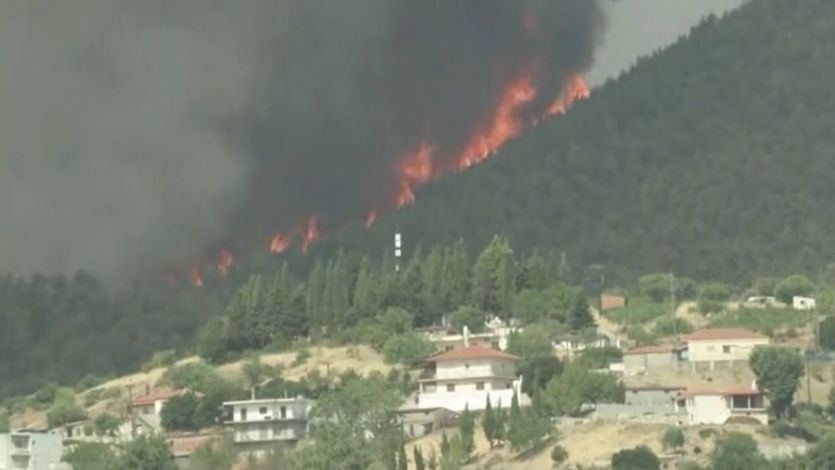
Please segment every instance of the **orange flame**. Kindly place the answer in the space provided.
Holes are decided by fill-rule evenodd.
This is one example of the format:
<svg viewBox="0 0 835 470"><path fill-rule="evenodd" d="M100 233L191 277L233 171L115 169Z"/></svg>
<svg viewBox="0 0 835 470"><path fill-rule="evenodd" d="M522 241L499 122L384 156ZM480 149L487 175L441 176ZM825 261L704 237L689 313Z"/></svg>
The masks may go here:
<svg viewBox="0 0 835 470"><path fill-rule="evenodd" d="M234 258L231 252L224 248L220 250L218 257L217 264L217 269L222 277L226 277L228 273L229 269L232 264Z"/></svg>
<svg viewBox="0 0 835 470"><path fill-rule="evenodd" d="M536 92L530 72L526 70L504 90L492 119L487 127L476 132L458 160L458 169L464 169L482 161L494 153L510 139L517 136L522 132L524 125L519 114L521 108L535 98Z"/></svg>
<svg viewBox="0 0 835 470"><path fill-rule="evenodd" d="M377 214L376 210L370 210L366 216L365 221L365 225L366 229L370 229L374 224L375 223L377 218Z"/></svg>
<svg viewBox="0 0 835 470"><path fill-rule="evenodd" d="M318 239L319 235L318 222L315 216L311 215L308 219L307 226L301 247L302 252L306 254L313 243Z"/></svg>
<svg viewBox="0 0 835 470"><path fill-rule="evenodd" d="M202 275L199 266L196 265L191 268L190 276L192 284L196 287L202 287L203 285Z"/></svg>
<svg viewBox="0 0 835 470"><path fill-rule="evenodd" d="M270 251L277 254L281 254L289 248L292 242L292 238L291 234L284 234L280 233L275 235L271 242L270 247Z"/></svg>
<svg viewBox="0 0 835 470"><path fill-rule="evenodd" d="M400 186L396 206L400 207L411 204L414 200L414 187L427 183L433 178L432 159L432 155L434 151L434 147L424 140L415 151L407 155L398 162L397 166L397 170L400 176Z"/></svg>
<svg viewBox="0 0 835 470"><path fill-rule="evenodd" d="M557 99L551 104L546 112L546 116L563 115L568 111L576 100L582 100L590 98L590 90L588 86L580 75L575 74L568 78L568 82L566 87Z"/></svg>

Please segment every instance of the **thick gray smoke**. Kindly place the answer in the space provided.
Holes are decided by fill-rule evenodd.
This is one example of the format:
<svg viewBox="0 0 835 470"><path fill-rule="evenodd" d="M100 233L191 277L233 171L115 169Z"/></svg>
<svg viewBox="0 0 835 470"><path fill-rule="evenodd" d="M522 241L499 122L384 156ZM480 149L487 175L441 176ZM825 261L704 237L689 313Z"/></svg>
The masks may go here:
<svg viewBox="0 0 835 470"><path fill-rule="evenodd" d="M436 158L446 158L465 146L475 127L491 113L504 87L523 67L536 66L537 99L529 105L534 113L558 96L569 75L589 68L602 21L597 0L368 0L349 2L314 0L182 1L76 0L72 2L1 2L0 7L0 130L0 272L60 271L87 267L110 277L191 261L227 244L234 251L266 249L270 236L315 212L325 225L334 226L390 201L398 188L394 162L426 138L447 151Z"/></svg>

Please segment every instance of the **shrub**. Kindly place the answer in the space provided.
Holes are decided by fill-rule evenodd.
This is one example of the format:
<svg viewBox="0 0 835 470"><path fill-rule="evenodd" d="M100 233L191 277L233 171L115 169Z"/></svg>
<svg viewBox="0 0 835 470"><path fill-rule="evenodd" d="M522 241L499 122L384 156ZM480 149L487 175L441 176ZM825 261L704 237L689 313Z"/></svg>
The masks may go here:
<svg viewBox="0 0 835 470"><path fill-rule="evenodd" d="M634 341L639 346L653 345L657 343L657 338L652 334L642 327L638 326L632 326L627 330L627 334L628 338Z"/></svg>
<svg viewBox="0 0 835 470"><path fill-rule="evenodd" d="M105 379L91 374L88 374L80 380L76 385L75 389L78 391L82 391L90 389L104 382Z"/></svg>
<svg viewBox="0 0 835 470"><path fill-rule="evenodd" d="M667 336L675 334L686 334L694 332L693 326L686 320L682 318L676 318L674 323L673 318L665 317L656 321L654 328L654 336Z"/></svg>
<svg viewBox="0 0 835 470"><path fill-rule="evenodd" d="M52 403L55 399L56 393L58 389L58 384L51 382L46 385L37 391L33 396L34 400L38 403L44 405L48 405Z"/></svg>
<svg viewBox="0 0 835 470"><path fill-rule="evenodd" d="M611 461L612 470L656 470L660 469L660 462L657 456L646 446L639 446L633 449L621 450L613 455Z"/></svg>
<svg viewBox="0 0 835 470"><path fill-rule="evenodd" d="M669 306L664 304L650 302L647 298L636 297L630 299L627 306L619 308L607 310L604 314L610 320L623 325L633 325L640 324L652 321L670 312Z"/></svg>
<svg viewBox="0 0 835 470"><path fill-rule="evenodd" d="M434 350L433 345L416 334L412 333L408 333L390 337L384 345L383 350L386 363L401 363L408 364L427 356Z"/></svg>
<svg viewBox="0 0 835 470"><path fill-rule="evenodd" d="M698 431L698 435L703 439L707 439L713 436L715 436L719 434L719 433L716 429L710 428L705 428L707 429L702 429Z"/></svg>
<svg viewBox="0 0 835 470"><path fill-rule="evenodd" d="M197 422L196 417L199 404L198 398L194 394L188 394L172 397L163 406L160 415L161 423L164 429L168 431L185 430L194 430L200 428L200 423Z"/></svg>
<svg viewBox="0 0 835 470"><path fill-rule="evenodd" d="M684 434L680 428L676 427L671 427L666 430L662 436L661 441L662 445L665 450L672 449L677 449L683 447L685 443L685 438Z"/></svg>
<svg viewBox="0 0 835 470"><path fill-rule="evenodd" d="M100 401L104 391L104 389L95 389L91 390L84 395L84 406L88 407L92 406Z"/></svg>
<svg viewBox="0 0 835 470"><path fill-rule="evenodd" d="M46 413L47 422L50 427L56 427L68 423L82 420L86 417L83 409L77 405L74 393L72 389L58 388L55 393L55 399L52 405Z"/></svg>
<svg viewBox="0 0 835 470"><path fill-rule="evenodd" d="M807 277L803 275L792 275L779 282L775 287L774 292L774 296L780 301L787 304L791 304L794 296L803 296L811 294L816 288L815 284Z"/></svg>
<svg viewBox="0 0 835 470"><path fill-rule="evenodd" d="M95 418L94 423L96 433L101 436L106 435L111 435L117 429L121 422L120 418L108 413L103 413Z"/></svg>

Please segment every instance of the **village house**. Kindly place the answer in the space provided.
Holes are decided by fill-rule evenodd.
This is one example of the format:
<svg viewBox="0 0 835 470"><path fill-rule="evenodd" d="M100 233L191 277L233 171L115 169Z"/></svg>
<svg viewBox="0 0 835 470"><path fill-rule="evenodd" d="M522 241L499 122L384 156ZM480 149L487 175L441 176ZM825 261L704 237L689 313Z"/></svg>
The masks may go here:
<svg viewBox="0 0 835 470"><path fill-rule="evenodd" d="M412 439L421 437L437 430L454 426L457 423L459 414L445 408L416 408L407 403L397 411L398 419L402 427L404 435L408 438Z"/></svg>
<svg viewBox="0 0 835 470"><path fill-rule="evenodd" d="M631 376L645 373L649 370L678 370L680 363L680 349L670 345L661 345L657 346L644 346L632 348L623 353L623 369L624 375Z"/></svg>
<svg viewBox="0 0 835 470"><path fill-rule="evenodd" d="M231 431L232 439L236 448L241 452L257 456L262 456L271 451L283 447L295 445L298 441L307 437L309 429L308 417L314 402L303 397L295 398L280 398L258 399L224 402L224 423Z"/></svg>
<svg viewBox="0 0 835 470"><path fill-rule="evenodd" d="M747 365L750 354L756 346L764 346L770 343L768 337L752 331L740 328L718 328L716 329L703 329L682 337L687 346L687 356L693 371L706 368L713 369L719 365L732 368L737 365Z"/></svg>
<svg viewBox="0 0 835 470"><path fill-rule="evenodd" d="M150 387L146 387L145 394L136 398L131 401L131 420L127 425L131 429L123 434L136 435L153 435L161 432L161 412L164 405L170 398L186 393L186 390L175 390L171 388L164 387L151 391Z"/></svg>
<svg viewBox="0 0 835 470"><path fill-rule="evenodd" d="M682 395L686 400L686 407L689 425L709 424L720 425L728 423L760 424L768 425L768 415L764 395L755 385L749 386L740 386L724 388L688 390Z"/></svg>
<svg viewBox="0 0 835 470"><path fill-rule="evenodd" d="M681 397L684 387L673 385L669 386L661 385L629 385L625 387L624 403L606 403L587 405L586 408L593 410L592 419L599 420L644 422L649 423L662 423L674 425L684 424L685 418L685 404Z"/></svg>
<svg viewBox="0 0 835 470"><path fill-rule="evenodd" d="M485 408L488 395L493 406L509 407L514 393L517 394L520 405L528 404L529 398L521 393L521 377L517 377L516 368L519 357L488 347L474 345L439 353L424 360L424 369L418 381L419 391L413 400L411 407L425 409L446 408L459 413L467 408L471 410L481 410Z"/></svg>
<svg viewBox="0 0 835 470"><path fill-rule="evenodd" d="M21 430L13 432L0 434L0 469L19 470L50 470L59 468L63 451L63 446L59 435L40 431Z"/></svg>
<svg viewBox="0 0 835 470"><path fill-rule="evenodd" d="M792 300L792 307L794 310L807 311L811 311L816 309L816 299L812 298L800 296L794 296Z"/></svg>
<svg viewBox="0 0 835 470"><path fill-rule="evenodd" d="M618 308L622 308L627 306L628 300L626 296L616 294L604 293L600 295L600 308L601 312Z"/></svg>

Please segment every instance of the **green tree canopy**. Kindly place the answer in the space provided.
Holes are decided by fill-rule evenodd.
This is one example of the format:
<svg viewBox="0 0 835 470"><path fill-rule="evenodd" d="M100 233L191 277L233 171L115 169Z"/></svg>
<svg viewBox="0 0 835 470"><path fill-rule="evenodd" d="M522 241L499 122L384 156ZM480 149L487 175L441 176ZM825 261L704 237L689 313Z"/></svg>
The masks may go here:
<svg viewBox="0 0 835 470"><path fill-rule="evenodd" d="M815 284L805 275L795 274L784 279L775 286L774 295L777 299L784 303L791 304L794 296L807 296L813 293L816 288Z"/></svg>
<svg viewBox="0 0 835 470"><path fill-rule="evenodd" d="M713 454L711 458L712 470L754 470L762 468L765 463L765 460L760 453L756 443L750 435L734 432L730 432L718 440Z"/></svg>
<svg viewBox="0 0 835 470"><path fill-rule="evenodd" d="M797 351L788 348L769 346L765 347L759 346L753 351L750 358L750 365L756 377L758 387L768 394L774 415L779 418L786 416L792 404L794 396L799 384L799 380L804 370L803 359Z"/></svg>
<svg viewBox="0 0 835 470"><path fill-rule="evenodd" d="M611 459L612 470L658 470L661 468L659 459L647 446L639 446L635 448L622 450L614 454Z"/></svg>

